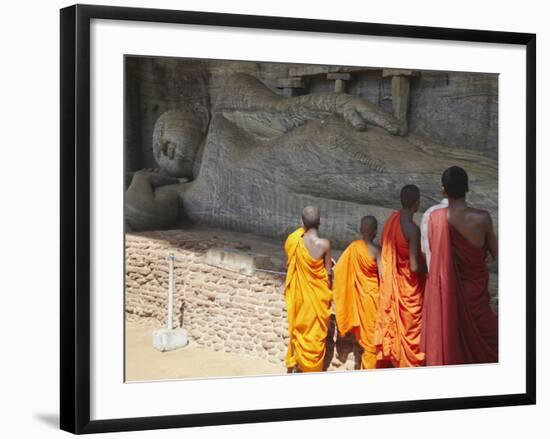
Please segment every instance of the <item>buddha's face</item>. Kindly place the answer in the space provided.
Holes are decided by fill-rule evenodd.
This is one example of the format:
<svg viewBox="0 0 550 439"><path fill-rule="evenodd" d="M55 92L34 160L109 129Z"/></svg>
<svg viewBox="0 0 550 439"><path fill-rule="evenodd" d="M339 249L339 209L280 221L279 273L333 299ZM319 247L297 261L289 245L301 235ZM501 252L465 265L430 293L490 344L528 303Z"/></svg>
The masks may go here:
<svg viewBox="0 0 550 439"><path fill-rule="evenodd" d="M194 161L196 156L197 151L203 139L205 124L203 120L200 116L190 110L167 111L160 116L155 125L153 135L153 154L160 168L169 175L175 177L192 177Z"/></svg>

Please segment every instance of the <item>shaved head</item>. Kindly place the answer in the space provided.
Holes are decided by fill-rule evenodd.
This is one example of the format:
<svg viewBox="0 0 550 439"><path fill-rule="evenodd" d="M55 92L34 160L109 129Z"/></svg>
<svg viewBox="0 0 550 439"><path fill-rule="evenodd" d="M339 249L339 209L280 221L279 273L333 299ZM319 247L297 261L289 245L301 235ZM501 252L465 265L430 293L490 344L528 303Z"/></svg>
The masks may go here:
<svg viewBox="0 0 550 439"><path fill-rule="evenodd" d="M469 189L468 176L466 172L463 168L456 166L452 166L444 171L442 175L442 185L447 196L454 199L464 198L466 193Z"/></svg>
<svg viewBox="0 0 550 439"><path fill-rule="evenodd" d="M401 203L403 208L407 209L411 209L418 202L420 198L420 190L416 185L410 184L406 185L401 189L400 196Z"/></svg>
<svg viewBox="0 0 550 439"><path fill-rule="evenodd" d="M369 215L362 218L360 228L361 235L365 238L372 239L376 236L377 230L377 226L378 226L376 218L373 216Z"/></svg>
<svg viewBox="0 0 550 439"><path fill-rule="evenodd" d="M320 224L320 211L318 207L314 206L306 206L302 211L302 218L303 224L306 229L314 228L318 228Z"/></svg>

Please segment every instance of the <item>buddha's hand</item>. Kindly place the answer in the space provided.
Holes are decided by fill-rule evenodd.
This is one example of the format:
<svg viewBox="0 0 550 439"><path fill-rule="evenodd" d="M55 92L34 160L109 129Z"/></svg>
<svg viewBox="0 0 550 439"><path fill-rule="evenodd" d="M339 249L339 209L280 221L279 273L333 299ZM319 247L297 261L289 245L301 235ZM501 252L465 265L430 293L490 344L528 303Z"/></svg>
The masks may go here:
<svg viewBox="0 0 550 439"><path fill-rule="evenodd" d="M339 95L337 103L337 112L355 129L359 131L365 130L368 124L376 125L384 129L393 135L405 134L405 132L400 123L392 115L387 113L377 106L362 98L348 95Z"/></svg>

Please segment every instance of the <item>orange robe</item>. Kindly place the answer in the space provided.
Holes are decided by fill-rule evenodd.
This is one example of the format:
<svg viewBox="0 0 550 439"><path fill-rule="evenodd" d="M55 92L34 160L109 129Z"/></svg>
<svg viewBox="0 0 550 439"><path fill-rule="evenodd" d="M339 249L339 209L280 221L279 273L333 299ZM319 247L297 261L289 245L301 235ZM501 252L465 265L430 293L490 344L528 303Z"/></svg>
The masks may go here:
<svg viewBox="0 0 550 439"><path fill-rule="evenodd" d="M356 240L349 245L340 257L334 269L334 279L333 283L334 305L336 320L339 332L344 335L350 332L355 336L359 344L363 349L361 364L361 369L371 369L376 367L376 352L374 342L374 334L378 304L379 284L378 269L376 259L369 253L368 246L363 240Z"/></svg>
<svg viewBox="0 0 550 439"><path fill-rule="evenodd" d="M303 372L323 371L326 346L326 341L331 313L331 304L332 294L329 288L329 280L323 259L312 259L304 243L303 236L305 232L304 228L300 228L287 237L285 244L288 264L285 288L285 300L287 305L289 340L286 362L288 368L296 366Z"/></svg>
<svg viewBox="0 0 550 439"><path fill-rule="evenodd" d="M420 348L423 296L425 284L425 275L412 272L410 266L408 242L402 232L400 221L400 212L394 212L385 223L382 234L382 249L381 260L382 268L379 297L379 306L376 326L375 341L377 352L377 360L389 362L395 367L421 366L426 358Z"/></svg>

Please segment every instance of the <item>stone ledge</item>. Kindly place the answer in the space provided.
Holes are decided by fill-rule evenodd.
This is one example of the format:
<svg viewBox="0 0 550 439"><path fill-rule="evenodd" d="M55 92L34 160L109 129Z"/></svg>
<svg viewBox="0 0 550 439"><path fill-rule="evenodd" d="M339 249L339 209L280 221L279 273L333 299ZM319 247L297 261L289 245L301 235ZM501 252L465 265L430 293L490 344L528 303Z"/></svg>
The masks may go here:
<svg viewBox="0 0 550 439"><path fill-rule="evenodd" d="M417 71L408 69L384 69L382 72L382 78L398 76L409 77L417 77L421 74Z"/></svg>
<svg viewBox="0 0 550 439"><path fill-rule="evenodd" d="M347 81L351 79L351 74L349 73L328 73L327 75L327 79L330 80L343 80Z"/></svg>
<svg viewBox="0 0 550 439"><path fill-rule="evenodd" d="M212 248L207 251L205 258L205 262L209 265L249 276L253 276L258 268L267 268L271 265L271 261L269 257L265 255L242 251L232 248L224 247L226 248Z"/></svg>

